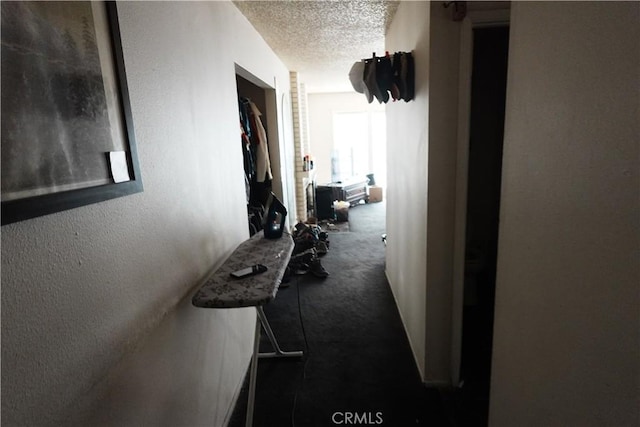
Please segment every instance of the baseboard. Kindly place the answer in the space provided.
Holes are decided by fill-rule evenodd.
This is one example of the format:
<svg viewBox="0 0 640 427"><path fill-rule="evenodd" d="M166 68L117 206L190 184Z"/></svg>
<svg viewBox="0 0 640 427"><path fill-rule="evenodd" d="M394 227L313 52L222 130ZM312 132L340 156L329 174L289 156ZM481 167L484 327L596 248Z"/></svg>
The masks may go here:
<svg viewBox="0 0 640 427"><path fill-rule="evenodd" d="M452 384L446 380L427 380L424 373L421 368L412 342L410 337L407 332L407 327L404 319L402 313L399 308L395 293L393 291L393 287L390 280L386 268L385 270L385 276L390 287L393 298L402 323L405 334L410 345L411 351L413 355L422 383L427 387L440 388L451 388Z"/></svg>
<svg viewBox="0 0 640 427"><path fill-rule="evenodd" d="M421 381L424 383L425 381L425 375L421 368L421 365L418 360L416 353L414 349L414 345L412 342L410 337L407 332L407 326L404 319L394 292L393 291L393 287L389 278L386 267L384 273L390 287L391 293L393 297L396 308L402 323L404 332L409 344L414 360L415 364L420 376Z"/></svg>
<svg viewBox="0 0 640 427"><path fill-rule="evenodd" d="M241 380L236 387L233 394L232 401L228 408L223 421L223 426L228 427L231 421L238 403L239 399L243 391L246 387L248 389L249 378L251 366L251 357L249 363L244 375Z"/></svg>

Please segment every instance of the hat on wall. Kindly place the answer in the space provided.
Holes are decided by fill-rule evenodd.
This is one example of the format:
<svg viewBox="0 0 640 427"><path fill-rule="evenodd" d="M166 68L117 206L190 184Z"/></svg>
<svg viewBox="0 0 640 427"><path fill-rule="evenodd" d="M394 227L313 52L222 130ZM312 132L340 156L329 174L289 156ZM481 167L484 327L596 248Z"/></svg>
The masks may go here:
<svg viewBox="0 0 640 427"><path fill-rule="evenodd" d="M376 95L380 103L386 103L389 99L389 90L390 92L393 81L393 73L391 59L387 52L386 56L377 58L376 73L376 82L380 93Z"/></svg>
<svg viewBox="0 0 640 427"><path fill-rule="evenodd" d="M367 97L368 104L372 102L374 98L374 96L378 99L380 99L379 89L377 85L376 76L376 69L377 59L374 57L369 59L365 60L364 82L365 84L365 94Z"/></svg>
<svg viewBox="0 0 640 427"><path fill-rule="evenodd" d="M364 63L362 60L354 63L349 73L349 78L354 89L359 93L365 93L366 86L363 79L364 73Z"/></svg>
<svg viewBox="0 0 640 427"><path fill-rule="evenodd" d="M402 54L401 71L401 78L404 84L405 89L404 94L401 94L401 98L407 102L414 99L415 93L415 64L413 56L411 52L405 52Z"/></svg>

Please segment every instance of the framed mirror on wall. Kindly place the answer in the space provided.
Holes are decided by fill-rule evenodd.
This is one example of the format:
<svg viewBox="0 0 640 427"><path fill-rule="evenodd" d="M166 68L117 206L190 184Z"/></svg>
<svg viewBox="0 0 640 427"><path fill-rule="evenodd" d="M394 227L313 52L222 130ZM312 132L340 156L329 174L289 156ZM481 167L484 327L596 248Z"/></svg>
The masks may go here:
<svg viewBox="0 0 640 427"><path fill-rule="evenodd" d="M1 179L2 225L45 215L143 191L138 160L115 2L1 2Z"/></svg>

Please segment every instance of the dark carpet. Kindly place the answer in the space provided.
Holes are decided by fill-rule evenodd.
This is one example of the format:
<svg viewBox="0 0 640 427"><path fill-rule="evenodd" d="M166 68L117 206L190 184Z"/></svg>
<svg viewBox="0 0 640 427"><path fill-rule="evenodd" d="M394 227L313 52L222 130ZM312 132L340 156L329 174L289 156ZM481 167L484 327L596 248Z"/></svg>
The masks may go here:
<svg viewBox="0 0 640 427"><path fill-rule="evenodd" d="M281 289L273 302L265 306L265 311L281 347L284 351L305 350L303 359L261 359L258 364L258 375L254 416L254 427L297 427L347 425L422 426L448 426L439 392L423 387L390 289L385 276L385 248L380 235L385 232L385 203L372 203L353 207L349 213L350 232L329 233L330 250L321 260L330 277L322 279L309 275L295 276L286 288ZM244 426L247 394L245 384L229 426L234 427ZM261 351L271 351L264 333Z"/></svg>

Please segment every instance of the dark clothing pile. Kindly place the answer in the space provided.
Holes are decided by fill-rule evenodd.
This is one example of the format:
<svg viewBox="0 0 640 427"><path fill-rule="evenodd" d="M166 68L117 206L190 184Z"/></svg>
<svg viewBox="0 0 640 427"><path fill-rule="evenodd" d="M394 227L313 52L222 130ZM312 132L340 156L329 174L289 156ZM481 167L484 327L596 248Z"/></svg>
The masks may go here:
<svg viewBox="0 0 640 427"><path fill-rule="evenodd" d="M291 275L303 275L309 273L320 278L326 278L330 274L324 269L319 258L328 252L329 246L328 234L315 224L310 224L298 223L294 228L292 236L294 240L294 249L283 280L283 284L289 280Z"/></svg>

